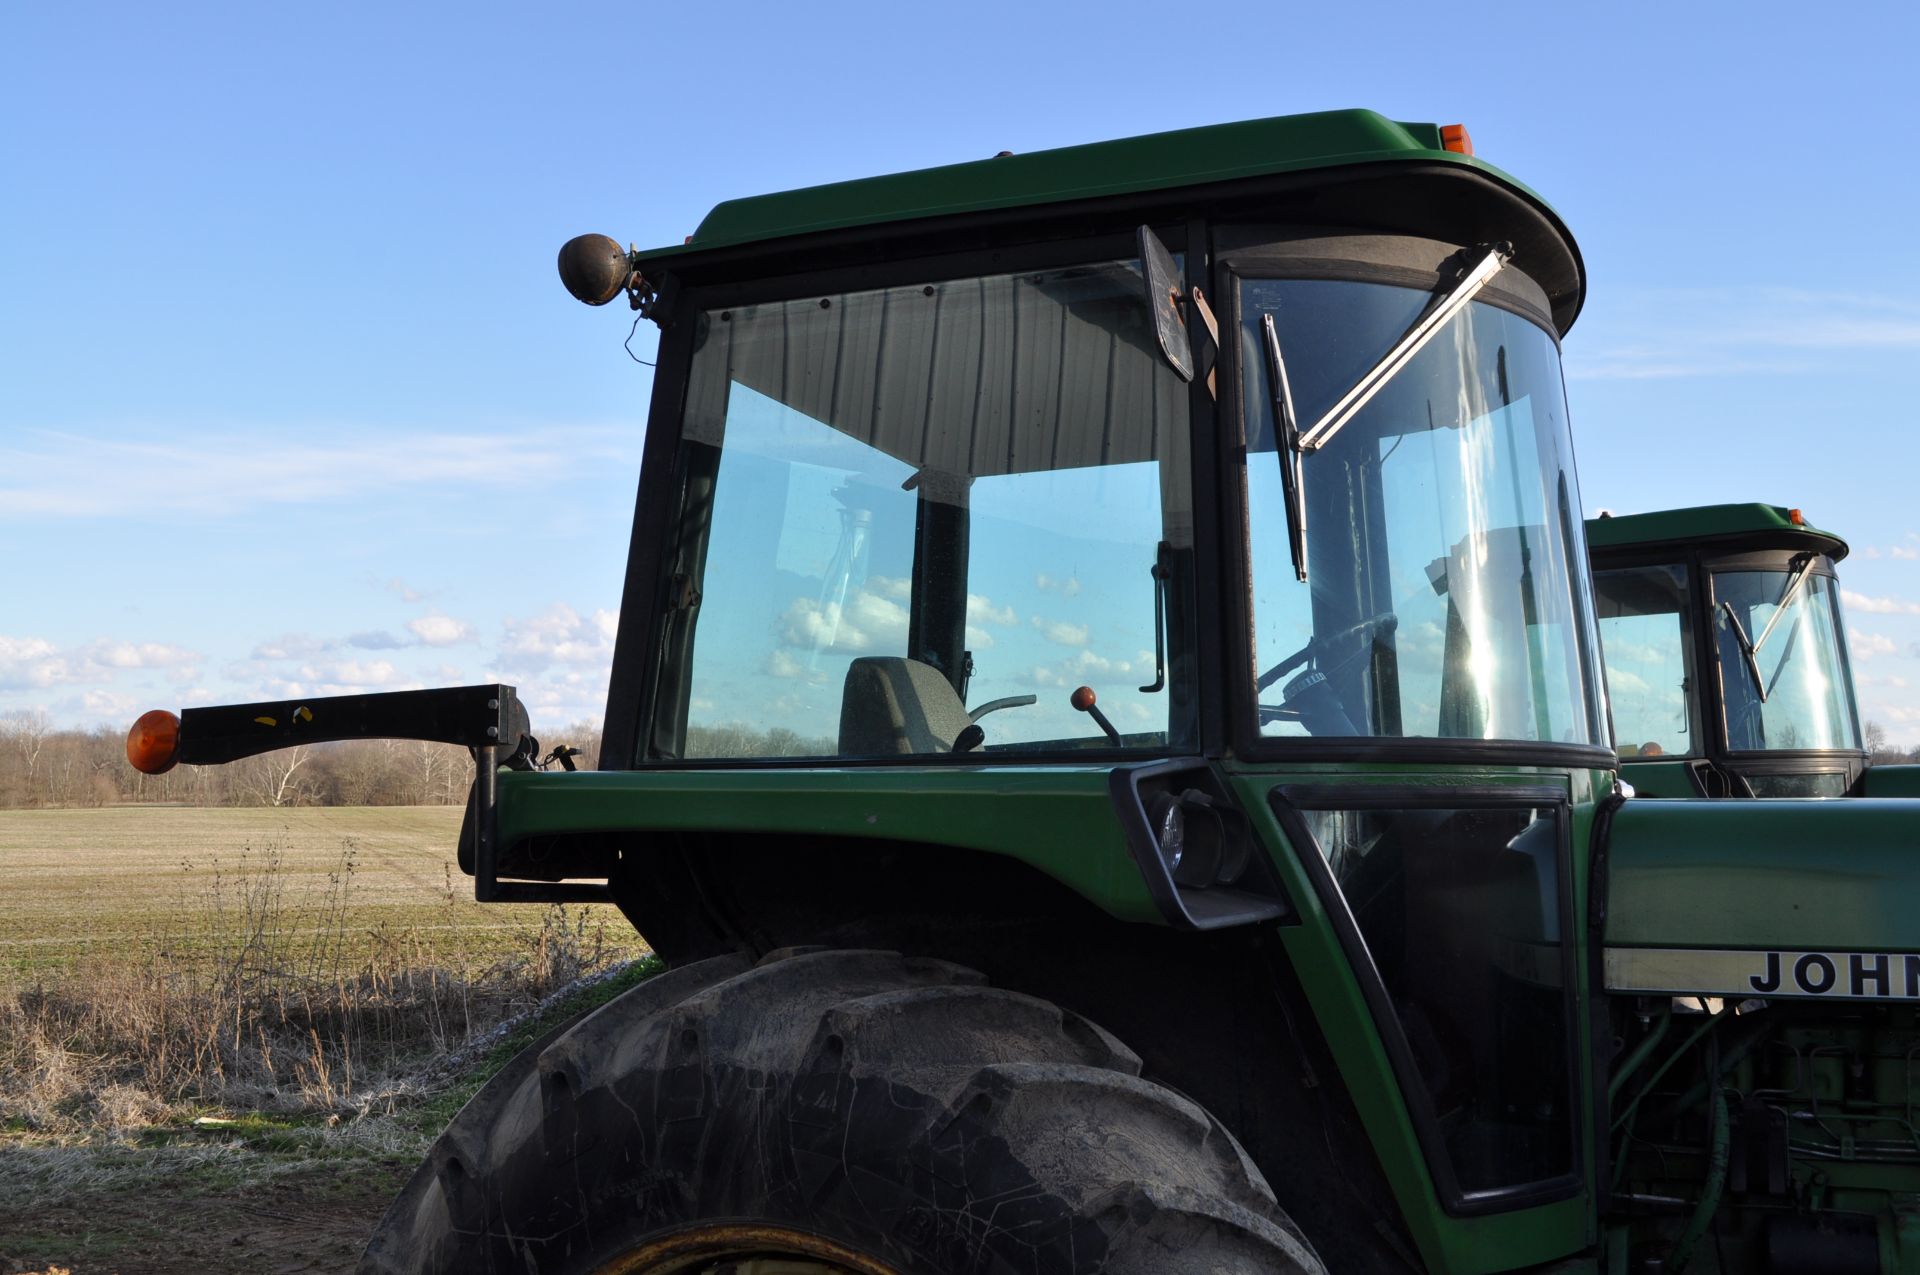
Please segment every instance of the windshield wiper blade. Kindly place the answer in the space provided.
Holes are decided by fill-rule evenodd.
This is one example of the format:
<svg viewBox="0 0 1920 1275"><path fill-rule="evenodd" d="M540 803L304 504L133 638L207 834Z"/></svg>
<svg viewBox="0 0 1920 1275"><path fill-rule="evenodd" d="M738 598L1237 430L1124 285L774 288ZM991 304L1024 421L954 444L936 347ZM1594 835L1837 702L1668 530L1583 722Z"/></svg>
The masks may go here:
<svg viewBox="0 0 1920 1275"><path fill-rule="evenodd" d="M1484 255L1441 300L1422 315L1386 354L1345 393L1314 425L1299 435L1299 450L1311 453L1327 443L1484 288L1512 256L1511 244L1501 243L1490 246Z"/></svg>
<svg viewBox="0 0 1920 1275"><path fill-rule="evenodd" d="M1262 314L1262 331L1267 363L1276 437L1276 455L1280 465L1292 561L1299 581L1307 581L1306 512L1304 497L1302 447L1286 368L1272 313Z"/></svg>
<svg viewBox="0 0 1920 1275"><path fill-rule="evenodd" d="M1761 703L1766 702L1768 692L1758 666L1756 655L1756 645L1749 639L1744 627L1734 610L1731 602L1722 600L1720 606L1735 636L1754 687Z"/></svg>

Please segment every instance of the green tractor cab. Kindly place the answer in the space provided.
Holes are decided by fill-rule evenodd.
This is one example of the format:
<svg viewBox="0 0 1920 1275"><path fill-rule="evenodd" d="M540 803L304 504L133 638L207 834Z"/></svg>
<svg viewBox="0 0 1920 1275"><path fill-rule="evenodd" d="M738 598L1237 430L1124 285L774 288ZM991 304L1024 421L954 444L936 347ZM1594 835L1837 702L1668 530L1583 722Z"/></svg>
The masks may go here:
<svg viewBox="0 0 1920 1275"><path fill-rule="evenodd" d="M1836 565L1849 551L1843 539L1807 524L1799 510L1755 504L1711 506L1590 520L1587 529L1622 777L1642 796L1777 797L1920 796L1920 767L1872 767L1864 748L1840 608Z"/></svg>
<svg viewBox="0 0 1920 1275"><path fill-rule="evenodd" d="M562 249L562 281L589 304L625 298L661 335L598 771L575 773L541 748L511 686L205 709L141 721L129 748L142 764L213 763L306 741L395 733L469 745L478 763L461 858L483 900L610 899L671 968L519 1057L455 1119L369 1243L364 1272L625 1272L629 1275L1196 1275L1229 1272L1763 1269L1769 1254L1868 1245L1904 1261L1917 1153L1899 1143L1914 1036L1903 923L1863 913L1845 937L1876 982L1820 985L1812 885L1840 856L1740 803L1623 802L1617 788L1558 347L1585 289L1578 249L1540 197L1470 154L1462 132L1355 111L1265 120L989 160L720 204L686 244L635 252L593 235ZM1920 891L1908 806L1851 802L1843 832L1889 900ZM1736 915L1703 965L1659 886L1668 869ZM1749 892L1699 834L1717 826L1804 888ZM1811 977L1703 1000L1782 963ZM1727 1146L1778 1175L1730 1186Z"/></svg>

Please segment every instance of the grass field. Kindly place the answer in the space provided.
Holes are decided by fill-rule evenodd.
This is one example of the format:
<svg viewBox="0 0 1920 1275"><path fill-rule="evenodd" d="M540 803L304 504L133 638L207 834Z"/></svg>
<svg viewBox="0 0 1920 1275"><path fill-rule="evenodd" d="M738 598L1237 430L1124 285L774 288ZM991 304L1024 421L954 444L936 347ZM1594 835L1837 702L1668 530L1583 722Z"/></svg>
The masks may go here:
<svg viewBox="0 0 1920 1275"><path fill-rule="evenodd" d="M9 891L0 913L0 1272L65 1270L74 1275L181 1275L211 1269L261 1275L349 1268L373 1223L442 1124L487 1077L535 1035L659 969L632 928L610 907L475 904L455 860L458 808L266 809L126 808L0 812L0 862Z"/></svg>
<svg viewBox="0 0 1920 1275"><path fill-rule="evenodd" d="M462 810L457 807L299 808L295 809L142 807L0 811L0 865L8 900L0 912L0 981L68 969L90 955L116 956L135 946L163 943L176 948L206 940L208 926L237 911L241 892L270 872L287 922L316 932L335 927L344 906L350 938L370 944L403 936L447 960L486 956L516 948L528 927L540 925L539 905L477 905L454 857ZM615 909L574 910L616 945L638 947L637 935Z"/></svg>

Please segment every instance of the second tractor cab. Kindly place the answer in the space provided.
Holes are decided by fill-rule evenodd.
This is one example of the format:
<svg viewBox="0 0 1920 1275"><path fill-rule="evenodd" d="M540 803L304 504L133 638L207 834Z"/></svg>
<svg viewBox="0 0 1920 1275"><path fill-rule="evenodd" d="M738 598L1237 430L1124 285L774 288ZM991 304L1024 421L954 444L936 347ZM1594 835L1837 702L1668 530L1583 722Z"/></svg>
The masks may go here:
<svg viewBox="0 0 1920 1275"><path fill-rule="evenodd" d="M1662 797L1748 797L1920 796L1920 767L1869 767L1843 633L1836 565L1849 551L1840 537L1810 525L1799 510L1763 504L1730 504L1593 519L1587 529L1621 773L1639 795Z"/></svg>

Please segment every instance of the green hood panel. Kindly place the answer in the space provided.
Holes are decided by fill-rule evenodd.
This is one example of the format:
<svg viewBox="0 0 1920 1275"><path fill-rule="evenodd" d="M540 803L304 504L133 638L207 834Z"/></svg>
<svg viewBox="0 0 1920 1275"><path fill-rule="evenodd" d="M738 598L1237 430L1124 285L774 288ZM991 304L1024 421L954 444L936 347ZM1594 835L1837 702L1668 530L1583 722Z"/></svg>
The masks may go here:
<svg viewBox="0 0 1920 1275"><path fill-rule="evenodd" d="M1009 855L1057 879L1118 919L1165 924L1129 851L1109 790L1109 767L889 767L880 768L633 771L627 772L502 772L497 783L500 844L509 848L527 837L610 832L696 832L816 834L922 842Z"/></svg>
<svg viewBox="0 0 1920 1275"><path fill-rule="evenodd" d="M1613 818L1606 853L1606 944L1610 947L1920 951L1920 808L1902 800L1721 800L1628 801Z"/></svg>
<svg viewBox="0 0 1920 1275"><path fill-rule="evenodd" d="M1878 765L1866 768L1861 783L1861 795L1870 798L1920 798L1920 765Z"/></svg>

